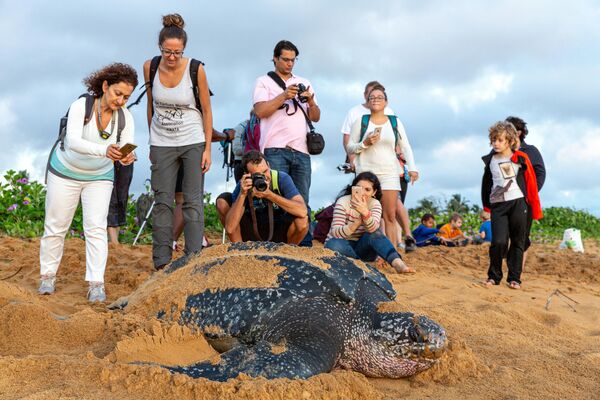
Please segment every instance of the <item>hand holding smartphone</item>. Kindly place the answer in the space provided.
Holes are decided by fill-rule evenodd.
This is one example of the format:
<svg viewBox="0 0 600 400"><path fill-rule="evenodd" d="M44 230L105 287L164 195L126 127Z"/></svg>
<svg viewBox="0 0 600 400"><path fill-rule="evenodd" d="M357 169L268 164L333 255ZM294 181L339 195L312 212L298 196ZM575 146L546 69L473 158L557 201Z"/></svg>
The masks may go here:
<svg viewBox="0 0 600 400"><path fill-rule="evenodd" d="M360 186L352 186L352 198L357 201L358 201L362 200L363 196L363 188Z"/></svg>
<svg viewBox="0 0 600 400"><path fill-rule="evenodd" d="M137 145L129 143L128 143L124 145L118 150L120 151L122 156L121 159L125 158L128 154L132 152L137 146Z"/></svg>

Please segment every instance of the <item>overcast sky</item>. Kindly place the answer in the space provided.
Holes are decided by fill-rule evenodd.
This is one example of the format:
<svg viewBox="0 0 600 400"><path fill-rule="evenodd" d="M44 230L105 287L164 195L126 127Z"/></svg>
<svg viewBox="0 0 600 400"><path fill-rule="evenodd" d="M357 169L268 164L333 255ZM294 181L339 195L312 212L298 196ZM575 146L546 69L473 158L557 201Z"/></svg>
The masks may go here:
<svg viewBox="0 0 600 400"><path fill-rule="evenodd" d="M377 79L386 86L390 105L404 123L422 179L408 189L407 206L413 206L422 197L435 196L444 199L457 192L478 205L483 164L480 157L489 151L487 127L511 114L527 120L530 132L527 141L540 149L546 163L547 181L541 193L542 206L569 206L586 209L600 216L600 78L600 3L593 1L396 1L358 2L342 1L162 2L140 1L33 1L19 2L0 0L0 149L0 170L25 169L41 181L48 152L56 137L59 120L73 100L85 90L80 81L92 71L114 61L132 64L141 76L143 62L158 53L157 40L162 15L178 11L184 18L189 39L185 54L204 61L211 90L215 129L230 128L245 118L251 106L254 80L271 69L272 48L283 38L296 44L301 54L293 72L312 81L323 114L316 128L327 138L324 154L313 157L311 205L314 210L332 201L349 179L334 168L344 160L340 128L348 109L361 102L364 83ZM150 176L144 102L133 110L139 147L132 192L139 193ZM227 188L219 145L213 145L213 167L207 175L205 190L216 195Z"/></svg>

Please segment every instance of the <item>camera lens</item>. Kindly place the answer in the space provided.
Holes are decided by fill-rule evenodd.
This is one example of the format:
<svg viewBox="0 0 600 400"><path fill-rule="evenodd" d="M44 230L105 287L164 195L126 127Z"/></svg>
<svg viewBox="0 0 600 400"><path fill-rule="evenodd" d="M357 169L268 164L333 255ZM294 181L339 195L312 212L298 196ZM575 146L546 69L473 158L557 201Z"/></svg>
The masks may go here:
<svg viewBox="0 0 600 400"><path fill-rule="evenodd" d="M266 182L265 177L263 174L258 173L254 173L252 176L252 184L255 189L260 192L264 192L267 188L268 186Z"/></svg>

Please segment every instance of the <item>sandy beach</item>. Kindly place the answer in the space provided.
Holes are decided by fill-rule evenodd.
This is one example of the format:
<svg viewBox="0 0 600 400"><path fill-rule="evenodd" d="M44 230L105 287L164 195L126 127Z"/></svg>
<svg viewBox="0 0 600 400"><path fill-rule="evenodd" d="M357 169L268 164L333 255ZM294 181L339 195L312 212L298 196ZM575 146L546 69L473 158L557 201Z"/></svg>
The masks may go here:
<svg viewBox="0 0 600 400"><path fill-rule="evenodd" d="M486 245L463 248L431 247L405 255L406 262L417 270L417 274L398 276L389 267L382 266L398 293L396 302L384 307L426 314L444 326L449 334L449 350L433 368L409 379L371 379L354 372L335 371L305 380L239 378L222 383L176 375L148 363L183 364L217 355L203 337L185 328L135 314L108 310L105 304L90 305L86 300L85 263L85 242L77 239L68 239L57 280L57 292L51 296L39 296L36 291L39 277L39 239L27 240L4 237L0 239L0 399L7 399L254 399L524 399L600 399L600 245L591 241L585 241L586 254L559 249L557 244L536 244L532 247L523 276L522 290L510 290L505 283L486 289L482 284L488 264ZM131 293L152 275L151 248L147 246L110 245L106 277L108 303Z"/></svg>

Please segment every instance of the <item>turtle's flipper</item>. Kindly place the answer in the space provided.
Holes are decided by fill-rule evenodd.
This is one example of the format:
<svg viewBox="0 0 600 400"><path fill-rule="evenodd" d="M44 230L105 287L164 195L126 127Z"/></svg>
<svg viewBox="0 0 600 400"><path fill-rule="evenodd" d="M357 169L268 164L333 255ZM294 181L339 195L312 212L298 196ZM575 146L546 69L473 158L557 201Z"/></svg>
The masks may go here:
<svg viewBox="0 0 600 400"><path fill-rule="evenodd" d="M328 295L305 299L295 298L282 305L276 313L262 321L266 328L260 340L253 346L242 345L222 354L219 363L213 364L207 362L185 367L168 368L174 372L184 373L193 377L203 377L213 380L223 381L243 373L252 376L261 376L267 378L307 378L316 374L331 371L337 361L343 346L344 336L343 327L348 325L347 316L342 304Z"/></svg>
<svg viewBox="0 0 600 400"><path fill-rule="evenodd" d="M307 378L316 374L331 371L332 363L330 357L323 353L321 357L313 352L294 345L279 345L275 346L266 341L262 341L253 347L239 346L221 355L220 363L214 364L205 362L185 367L166 367L172 372L185 374L195 378L201 377L216 381L223 381L237 377L241 372L253 377L260 376L270 379L277 378Z"/></svg>

